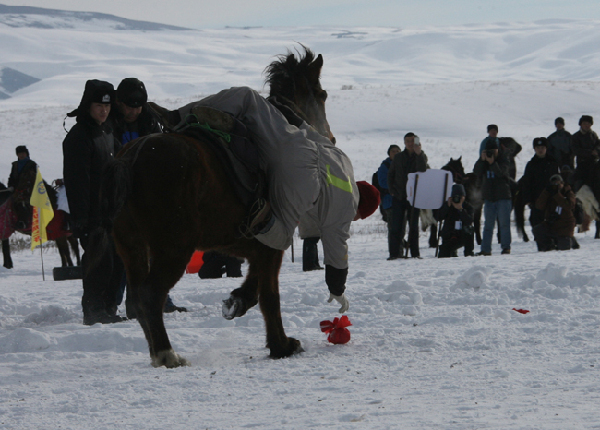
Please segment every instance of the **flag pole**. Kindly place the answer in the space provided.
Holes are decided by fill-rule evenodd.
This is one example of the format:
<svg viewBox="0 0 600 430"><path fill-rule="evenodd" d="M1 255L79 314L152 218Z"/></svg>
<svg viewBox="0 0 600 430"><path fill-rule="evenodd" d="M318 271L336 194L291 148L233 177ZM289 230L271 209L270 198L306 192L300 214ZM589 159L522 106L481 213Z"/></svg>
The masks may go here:
<svg viewBox="0 0 600 430"><path fill-rule="evenodd" d="M43 281L45 281L44 263L43 260L43 241L41 240L42 236L41 233L41 229L44 224L43 223L43 211L36 208L38 212L39 221L40 229L40 252L42 269Z"/></svg>
<svg viewBox="0 0 600 430"><path fill-rule="evenodd" d="M44 265L43 258L43 244L41 244L40 247L40 252L42 268L43 281L45 281Z"/></svg>

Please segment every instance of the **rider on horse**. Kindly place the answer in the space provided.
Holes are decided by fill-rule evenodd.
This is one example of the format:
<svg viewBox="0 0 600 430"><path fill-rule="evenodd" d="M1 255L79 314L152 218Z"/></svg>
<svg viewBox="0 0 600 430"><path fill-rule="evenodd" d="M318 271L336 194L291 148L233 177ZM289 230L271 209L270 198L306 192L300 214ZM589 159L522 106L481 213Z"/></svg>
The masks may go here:
<svg viewBox="0 0 600 430"><path fill-rule="evenodd" d="M15 211L17 215L17 221L16 230L26 230L31 222L32 214L31 207L29 203L29 199L22 197L31 195L31 190L19 190L19 180L30 171L36 171L37 165L34 161L30 159L30 155L26 146L16 146L16 153L18 160L12 163L12 167L8 182L8 190L12 192L17 191L17 194L14 198Z"/></svg>

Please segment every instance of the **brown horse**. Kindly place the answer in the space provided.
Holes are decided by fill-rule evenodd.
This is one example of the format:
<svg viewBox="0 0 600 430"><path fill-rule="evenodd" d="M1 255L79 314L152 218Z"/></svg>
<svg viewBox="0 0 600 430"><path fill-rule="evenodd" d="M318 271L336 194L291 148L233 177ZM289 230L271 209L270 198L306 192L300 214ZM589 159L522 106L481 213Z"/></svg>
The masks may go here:
<svg viewBox="0 0 600 430"><path fill-rule="evenodd" d="M62 267L73 266L69 244L76 258L77 266L80 266L80 256L77 238L73 236L67 231L62 229L57 223L59 219L52 225L59 230L52 239L52 233L48 232L49 240L54 240L59 251ZM31 197L32 191L35 184L37 169L31 169L23 172L19 179L15 192L8 198L5 204L12 205L14 209L19 205L24 205L27 210L32 211L28 203ZM57 201L57 194L56 190L44 181L46 190L56 217L58 217ZM12 260L10 253L10 247L8 243L8 239L4 239L2 245L2 249L4 257L4 266L8 268L12 268ZM27 229L21 230L17 230L13 227L10 231L16 230L23 234L31 235L31 228L29 224ZM9 263L11 267L7 267L7 262ZM49 223L48 229L52 228Z"/></svg>
<svg viewBox="0 0 600 430"><path fill-rule="evenodd" d="M153 366L178 367L188 362L173 351L164 324L162 311L168 292L182 276L194 250L214 251L248 259L249 269L242 286L233 291L223 306L223 316L228 319L241 316L258 303L265 321L267 344L272 358L283 358L302 351L299 341L286 335L282 325L278 279L283 252L267 247L256 240L241 237L238 229L248 210L237 198L224 168L208 140L173 133L143 137L128 144L119 154L107 173L103 186L103 197L106 219L112 220L112 233L116 248L126 268L128 291L147 340ZM324 108L324 94L319 82L323 59L306 50L306 55L298 61L292 53L267 68L268 80L272 89L271 93L306 118L311 118L314 127L330 136ZM108 246L107 236L110 226L106 224L102 231L93 233L95 246ZM287 73L278 73L285 68L289 69Z"/></svg>

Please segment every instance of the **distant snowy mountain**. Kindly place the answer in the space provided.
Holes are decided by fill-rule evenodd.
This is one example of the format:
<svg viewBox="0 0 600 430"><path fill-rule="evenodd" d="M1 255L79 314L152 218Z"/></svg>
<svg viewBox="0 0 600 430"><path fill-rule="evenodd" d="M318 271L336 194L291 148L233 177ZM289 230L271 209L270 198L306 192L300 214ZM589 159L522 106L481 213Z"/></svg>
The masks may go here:
<svg viewBox="0 0 600 430"><path fill-rule="evenodd" d="M108 14L89 12L79 12L23 6L9 6L0 4L0 25L5 25L9 27L18 28L65 29L76 29L84 27L89 28L90 24L97 27L103 27L107 29L120 30L141 30L146 31L169 30L189 30L186 28L150 22L133 20L122 18Z"/></svg>
<svg viewBox="0 0 600 430"><path fill-rule="evenodd" d="M40 81L40 79L30 76L8 67L0 68L0 100L10 98L9 93L12 93L28 86Z"/></svg>

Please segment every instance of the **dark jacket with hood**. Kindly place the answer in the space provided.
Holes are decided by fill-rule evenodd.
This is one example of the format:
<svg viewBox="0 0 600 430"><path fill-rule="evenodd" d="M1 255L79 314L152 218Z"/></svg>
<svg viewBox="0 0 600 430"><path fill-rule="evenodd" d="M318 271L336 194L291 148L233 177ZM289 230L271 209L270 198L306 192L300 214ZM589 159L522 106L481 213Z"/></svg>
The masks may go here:
<svg viewBox="0 0 600 430"><path fill-rule="evenodd" d="M75 228L75 233L80 237L88 233L94 227L101 223L100 204L100 189L103 172L113 159L118 149L110 127L107 122L100 125L89 115L90 104L96 101L95 96L100 92L110 93L112 98L112 85L102 81L88 81L81 103L76 110L67 115L76 117L77 122L68 133L63 142L63 155L64 159L63 172L66 191L70 212Z"/></svg>

